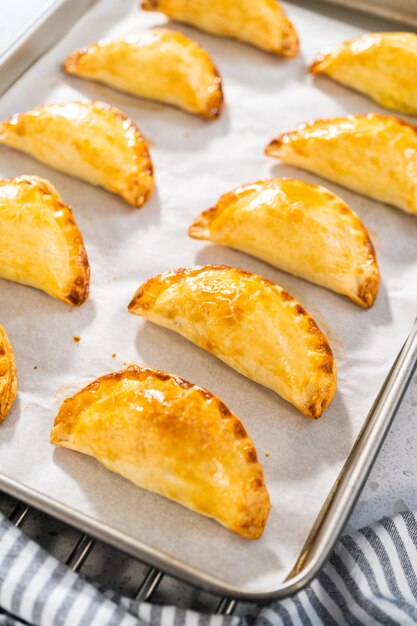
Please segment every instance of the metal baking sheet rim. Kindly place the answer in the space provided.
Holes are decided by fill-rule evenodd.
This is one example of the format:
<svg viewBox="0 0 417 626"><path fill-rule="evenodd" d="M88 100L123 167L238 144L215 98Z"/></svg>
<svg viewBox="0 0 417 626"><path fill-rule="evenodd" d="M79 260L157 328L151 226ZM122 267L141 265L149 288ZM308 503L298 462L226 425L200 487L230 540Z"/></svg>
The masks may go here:
<svg viewBox="0 0 417 626"><path fill-rule="evenodd" d="M335 6L340 8L353 10L361 13L375 16L384 19L397 22L402 24L406 24L415 28L417 27L417 3L414 7L410 7L409 0L366 0L364 3L364 0L321 0L322 3Z"/></svg>
<svg viewBox="0 0 417 626"><path fill-rule="evenodd" d="M98 539L106 542L128 554L164 571L188 583L219 594L243 600L266 601L287 597L304 588L318 572L328 557L344 526L360 494L412 376L417 367L417 319L413 328L384 383L344 466L320 513L297 562L287 580L273 588L261 589L248 592L244 587L230 585L142 543L131 539L118 531L52 499L26 487L18 482L0 475L0 488L11 495L23 500L29 504L74 526Z"/></svg>
<svg viewBox="0 0 417 626"><path fill-rule="evenodd" d="M243 587L230 585L222 581L146 545L130 538L112 528L33 490L10 478L0 475L0 489L51 515L74 526L96 538L106 542L118 549L184 581L219 594L243 600L266 601L287 597L302 589L313 579L325 562L345 524L360 494L417 365L417 319L413 328L384 383L345 464L328 497L313 527L297 562L286 580L275 587L248 591ZM46 12L39 15L12 46L0 57L0 69L7 69L6 76L0 83L0 95L65 32L69 16L74 24L95 0L77 0L75 11L74 0L64 0L56 3ZM360 7L361 11L417 25L417 17L400 14L397 10L395 16L373 6L368 10ZM324 0L326 3L355 9L359 8L354 0ZM45 26L56 34L47 41L40 42L45 35ZM22 53L33 52L30 60L22 58ZM15 74L11 74L13 65Z"/></svg>

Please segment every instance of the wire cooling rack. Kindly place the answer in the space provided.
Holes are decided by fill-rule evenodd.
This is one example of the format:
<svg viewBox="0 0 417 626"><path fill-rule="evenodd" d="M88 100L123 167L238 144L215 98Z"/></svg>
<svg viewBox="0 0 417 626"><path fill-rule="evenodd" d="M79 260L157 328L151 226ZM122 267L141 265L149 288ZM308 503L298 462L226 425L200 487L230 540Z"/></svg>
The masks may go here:
<svg viewBox="0 0 417 626"><path fill-rule="evenodd" d="M21 502L0 491L0 511L16 526L37 542L52 555L65 564L73 571L79 573L90 581L141 601L153 601L158 604L174 604L182 608L189 608L198 611L227 615L244 612L251 604L239 602L232 598L221 598L210 593L182 582L121 552L102 542L98 541L68 525Z"/></svg>

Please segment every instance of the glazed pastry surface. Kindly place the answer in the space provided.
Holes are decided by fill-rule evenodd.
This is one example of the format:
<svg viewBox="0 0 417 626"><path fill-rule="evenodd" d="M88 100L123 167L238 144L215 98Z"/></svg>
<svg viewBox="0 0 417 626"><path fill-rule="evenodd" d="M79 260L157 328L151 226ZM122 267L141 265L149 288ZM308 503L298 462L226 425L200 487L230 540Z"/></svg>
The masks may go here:
<svg viewBox="0 0 417 626"><path fill-rule="evenodd" d="M268 491L265 486L262 467L258 461L255 448L239 419L213 394L178 377L153 369L132 365L126 369L100 378L63 403L57 416L51 434L51 443L93 456L109 469L125 477L138 486L176 501L193 510L215 519L227 528L248 539L257 539L263 532L270 508Z"/></svg>
<svg viewBox="0 0 417 626"><path fill-rule="evenodd" d="M150 11L159 11L164 13L171 19L190 24L199 28L218 35L230 37L244 41L262 49L281 55L291 57L298 53L299 48L297 32L281 6L276 0L242 0L238 2L231 0L141 0L142 9Z"/></svg>
<svg viewBox="0 0 417 626"><path fill-rule="evenodd" d="M417 91L415 87L417 60L417 37L416 33L400 32L384 32L367 34L324 50L318 54L310 69L313 74L323 73L346 86L365 94L387 108L410 114L417 115Z"/></svg>
<svg viewBox="0 0 417 626"><path fill-rule="evenodd" d="M329 343L313 319L296 300L280 287L259 276L231 267L206 265L175 270L151 278L138 288L129 306L129 311L177 332L216 356L245 376L273 390L293 404L308 417L318 418L332 400L336 386L336 366Z"/></svg>
<svg viewBox="0 0 417 626"><path fill-rule="evenodd" d="M10 180L0 180L0 277L40 289L51 295L72 305L80 305L88 298L90 273L88 260L81 235L71 210L63 201L56 189L49 181L33 176L23 176Z"/></svg>
<svg viewBox="0 0 417 626"><path fill-rule="evenodd" d="M374 249L368 234L359 217L338 197L323 187L288 178L266 180L244 185L222 196L215 206L199 215L188 230L192 238L207 240L244 251L286 271L345 295L361 306L368 307L372 305L377 294L380 277Z"/></svg>
<svg viewBox="0 0 417 626"><path fill-rule="evenodd" d="M267 146L266 154L280 159L284 162L310 171L350 189L399 208L413 214L417 214L417 128L395 117L370 113L366 115L349 115L345 117L326 119L320 119L302 124L293 130L282 133Z"/></svg>
<svg viewBox="0 0 417 626"><path fill-rule="evenodd" d="M17 378L15 362L13 351L5 330L0 323L0 423L4 420L9 412L16 397L17 391Z"/></svg>
<svg viewBox="0 0 417 626"><path fill-rule="evenodd" d="M219 116L223 105L223 98L221 78L208 53L198 44L181 33L165 29L159 28L115 39L107 39L75 51L67 57L63 64L64 70L70 74L98 81L134 95L171 104L209 119L214 119Z"/></svg>
<svg viewBox="0 0 417 626"><path fill-rule="evenodd" d="M26 153L51 167L120 195L133 206L140 207L148 199L154 188L153 170L146 143L136 125L116 108L101 102L76 101L42 105L22 114L17 114L0 124L0 142Z"/></svg>

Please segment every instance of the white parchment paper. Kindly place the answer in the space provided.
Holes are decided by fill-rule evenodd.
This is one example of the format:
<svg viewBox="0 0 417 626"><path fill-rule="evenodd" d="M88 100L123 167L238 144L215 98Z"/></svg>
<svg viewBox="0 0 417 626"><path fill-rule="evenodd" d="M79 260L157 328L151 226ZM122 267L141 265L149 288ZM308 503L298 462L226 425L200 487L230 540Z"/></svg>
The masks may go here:
<svg viewBox="0 0 417 626"><path fill-rule="evenodd" d="M91 297L80 309L73 309L34 289L0 280L0 321L6 327L16 353L20 390L15 407L0 430L0 472L180 561L199 568L227 582L251 590L276 586L292 568L312 525L349 452L374 399L415 318L417 307L417 219L264 157L263 148L277 132L309 118L382 109L365 98L323 78L315 80L306 73L306 66L321 47L363 32L358 23L345 23L301 6L287 5L301 36L302 48L299 58L286 61L244 45L175 25L204 45L213 56L223 76L227 106L221 118L213 124L168 107L142 101L100 85L62 75L59 64L74 49L108 35L125 34L167 21L162 15L138 12L136 0L102 0L48 53L13 86L1 101L1 117L50 101L91 98L109 101L134 119L148 140L156 172L157 192L142 210L136 210L111 194L65 176L5 147L0 150L0 175L7 177L33 173L50 179L71 206L82 231L91 264ZM86 456L50 446L49 431L61 401L86 383L133 360L177 374L214 392L242 419L256 445L272 500L272 509L264 536L257 542L244 541L213 522L159 496L140 490ZM310 421L272 392L250 381L174 333L128 314L126 307L138 283L156 273L194 263L225 263L258 273L283 286L311 312L330 339L338 364L339 384L334 402L318 422ZM187 239L187 227L195 216L235 186L265 177L285 175L322 183L345 199L366 223L376 246L383 279L377 303L371 310L363 310L342 297L281 272L264 263L236 251Z"/></svg>

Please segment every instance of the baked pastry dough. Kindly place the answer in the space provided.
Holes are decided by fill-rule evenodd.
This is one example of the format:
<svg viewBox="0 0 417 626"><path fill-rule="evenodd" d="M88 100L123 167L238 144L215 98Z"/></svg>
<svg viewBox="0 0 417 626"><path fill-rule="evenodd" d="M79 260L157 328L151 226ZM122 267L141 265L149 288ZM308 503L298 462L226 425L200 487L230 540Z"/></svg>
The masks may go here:
<svg viewBox="0 0 417 626"><path fill-rule="evenodd" d="M68 102L42 105L23 114L17 114L0 124L0 142L22 151L56 169L118 194L131 204L140 208L148 198L154 187L153 170L146 143L135 124L118 110L105 103L83 101L85 102Z"/></svg>
<svg viewBox="0 0 417 626"><path fill-rule="evenodd" d="M81 234L77 226L71 210L63 201L56 189L49 181L33 176L22 176L12 180L0 180L0 277L41 289L51 295L72 305L81 305L89 295L89 265Z"/></svg>
<svg viewBox="0 0 417 626"><path fill-rule="evenodd" d="M73 52L63 63L64 70L70 74L93 79L134 95L171 104L210 119L216 119L222 110L223 102L222 83L221 78L208 53L198 44L181 33L161 28L138 33L115 39L107 39Z"/></svg>
<svg viewBox="0 0 417 626"><path fill-rule="evenodd" d="M267 146L266 154L280 159L284 162L310 171L350 189L399 208L410 213L417 214L417 128L393 116L383 116L373 113L365 115L350 115L343 117L328 119L320 119L303 124L290 131L282 133Z"/></svg>
<svg viewBox="0 0 417 626"><path fill-rule="evenodd" d="M292 23L287 17L282 7L277 0L224 0L141 0L142 9L149 11L160 11L166 14L171 19L190 24L199 28L215 34L235 38L250 43L255 46L273 53L289 57L294 56L298 53L298 36Z"/></svg>
<svg viewBox="0 0 417 626"><path fill-rule="evenodd" d="M17 379L15 361L13 351L5 330L0 324L0 423L4 420L11 408L17 393Z"/></svg>
<svg viewBox="0 0 417 626"><path fill-rule="evenodd" d="M366 230L358 216L338 197L323 187L288 178L266 180L244 185L222 196L216 206L200 214L188 230L191 237L229 246L249 253L281 269L348 296L359 305L366 307L372 306L377 293L380 277L373 246Z"/></svg>
<svg viewBox="0 0 417 626"><path fill-rule="evenodd" d="M258 461L255 448L239 419L216 397L206 390L175 376L153 369L131 365L127 369L100 378L63 403L51 431L51 443L91 455L96 458L109 469L125 477L138 486L176 501L193 510L215 519L229 529L248 539L256 539L262 534L270 508L268 491L265 487L262 468Z"/></svg>
<svg viewBox="0 0 417 626"><path fill-rule="evenodd" d="M129 311L177 332L213 354L247 377L273 390L293 404L308 417L318 418L332 400L336 386L336 366L329 343L313 319L296 300L280 287L259 276L235 268L215 265L205 265L176 270L153 277L140 286L129 306Z"/></svg>
<svg viewBox="0 0 417 626"><path fill-rule="evenodd" d="M309 70L314 74L323 73L346 86L354 89L369 96L377 102L388 108L411 114L417 115L417 91L415 87L415 81L417 62L417 37L416 33L398 32L379 33L367 34L324 50L317 57Z"/></svg>

